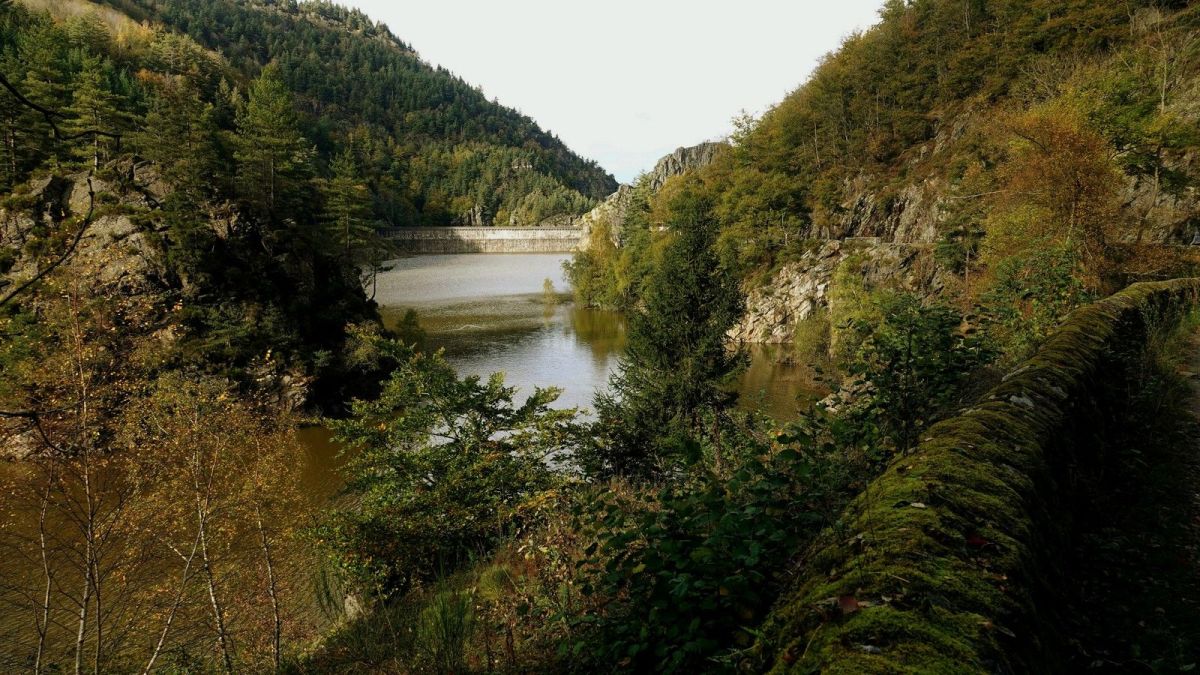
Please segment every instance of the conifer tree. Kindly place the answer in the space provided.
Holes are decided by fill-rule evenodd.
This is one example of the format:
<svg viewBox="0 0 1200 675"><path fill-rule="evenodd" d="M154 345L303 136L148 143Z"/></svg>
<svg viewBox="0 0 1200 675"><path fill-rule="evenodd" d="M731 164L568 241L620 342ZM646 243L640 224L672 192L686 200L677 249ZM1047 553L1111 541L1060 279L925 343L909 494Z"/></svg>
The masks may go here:
<svg viewBox="0 0 1200 675"><path fill-rule="evenodd" d="M301 216L298 208L311 173L310 164L312 148L301 133L291 93L280 78L277 68L269 66L251 86L245 108L237 114L237 138L235 156L237 163L237 194L248 213L262 225L276 225Z"/></svg>
<svg viewBox="0 0 1200 675"><path fill-rule="evenodd" d="M121 110L121 97L109 90L105 80L105 65L99 57L88 56L83 59L83 67L74 80L72 102L67 111L71 118L64 130L70 134L78 134L91 130L106 130L114 132L124 127L125 116ZM110 158L117 146L115 139L97 134L90 134L78 140L72 151L73 156L95 168L100 168L102 159Z"/></svg>
<svg viewBox="0 0 1200 675"><path fill-rule="evenodd" d="M48 22L33 25L27 32L20 36L17 46L17 60L25 71L20 81L20 89L25 97L36 104L52 110L61 110L68 102L67 87L68 75L65 57L66 46L62 33ZM47 157L58 162L61 145L54 142L51 126L42 115L23 106L16 124L24 130L25 144L17 153L26 156L28 163L27 168L38 165Z"/></svg>
<svg viewBox="0 0 1200 675"><path fill-rule="evenodd" d="M332 177L323 183L325 204L324 220L330 239L335 243L340 254L348 265L359 264L372 246L374 230L371 224L371 195L360 173L359 167L353 155L348 149L332 162Z"/></svg>
<svg viewBox="0 0 1200 675"><path fill-rule="evenodd" d="M710 214L711 203L689 186L672 200L670 227L673 239L663 253L662 260L648 280L644 294L644 308L630 317L627 349L610 384L611 392L597 396L596 404L602 441L594 456L583 458L588 469L599 474L618 474L642 479L671 474L682 466L701 459L701 444L707 442L719 450L717 424L706 430L706 419L727 409L737 398L731 387L745 360L744 352L727 348L726 333L741 315L743 301L736 277L720 265L713 248L718 226Z"/></svg>
<svg viewBox="0 0 1200 675"><path fill-rule="evenodd" d="M167 230L166 255L170 267L187 289L201 287L211 281L210 273L217 273L218 264L210 262L215 236L209 218L208 204L226 182L219 169L221 155L217 143L217 128L213 121L213 106L201 100L200 95L188 80L180 79L163 87L152 103L143 128L132 138L140 155L154 164L170 190L161 202L158 214Z"/></svg>
<svg viewBox="0 0 1200 675"><path fill-rule="evenodd" d="M133 138L139 153L160 168L162 175L175 191L185 191L193 201L200 199L213 189L218 181L219 150L216 140L218 131L214 119L213 105L204 102L190 80L180 79L163 87L152 102L142 130Z"/></svg>

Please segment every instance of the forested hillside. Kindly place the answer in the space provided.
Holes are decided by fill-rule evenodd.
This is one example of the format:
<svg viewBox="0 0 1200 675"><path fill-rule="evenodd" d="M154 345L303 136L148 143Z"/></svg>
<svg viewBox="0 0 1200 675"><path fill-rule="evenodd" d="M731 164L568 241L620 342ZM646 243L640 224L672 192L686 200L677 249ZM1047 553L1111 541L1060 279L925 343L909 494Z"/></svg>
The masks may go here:
<svg viewBox="0 0 1200 675"><path fill-rule="evenodd" d="M375 198L377 215L392 224L499 224L532 225L552 216L577 215L616 188L616 182L593 162L582 160L529 118L487 100L481 92L441 68L433 68L386 28L360 13L329 2L288 2L172 0L127 0L109 3L163 24L222 54L236 71L250 77L269 63L275 63L284 82L297 96L307 133L326 159L349 147L357 154Z"/></svg>
<svg viewBox="0 0 1200 675"><path fill-rule="evenodd" d="M3 99L0 187L12 193L6 210L14 229L7 235L2 272L37 269L39 256L54 256L70 241L54 225L65 216L81 217L83 209L52 213L60 183L40 184L50 175L67 178L82 191L84 170L92 170L102 214L124 212L162 254L150 257L153 282L184 300L172 318L183 325L181 361L241 370L269 351L305 372L338 367L336 351L348 322L367 320L374 314L361 292L355 268L379 260L386 248L374 233L381 226L461 223L529 225L582 213L615 183L596 165L578 158L531 120L494 103L451 74L431 67L390 33L361 14L326 3L298 4L219 2L121 3L112 8L78 0L51 2L10 3L0 22L0 70L14 89Z"/></svg>
<svg viewBox="0 0 1200 675"><path fill-rule="evenodd" d="M1198 102L1195 74L1200 70L1200 14L1186 2L1125 2L893 0L884 4L878 26L847 39L840 50L828 56L808 81L759 119L739 119L732 149L689 179L691 188L708 196L721 230L718 247L723 265L736 271L752 287L791 284L805 273L828 241L871 237L905 248L937 273L917 273L967 306L981 302L998 313L1015 312L1045 329L1078 303L1138 280L1168 277L1178 272L1178 256L1160 245L1188 243L1200 227L1200 203L1195 196ZM641 224L622 234L632 245L618 251L600 246L580 261L576 285L595 290L592 303L632 305L636 300L648 235L639 233L666 219L666 203L679 186L666 186L664 197L645 203ZM875 266L877 251L865 251L855 261Z"/></svg>
<svg viewBox="0 0 1200 675"><path fill-rule="evenodd" d="M362 15L322 2L0 0L0 452L18 459L0 478L0 670L46 672L863 672L1190 671L1196 666L1200 580L1194 381L1200 280L1144 284L1094 303L1133 282L1196 275L1200 226L1200 9L1182 0L886 0L878 26L847 39L798 89L759 119L740 119L731 142L684 150L583 219L592 240L567 268L580 302L622 309L624 349L591 414L555 406L560 392L456 372L444 351L426 351L415 312L390 335L365 291L388 251L379 224L534 223L581 214L613 181L524 118L419 60L403 42ZM811 365L813 393L778 419L737 402L749 339L791 343L777 358ZM320 421L340 446L336 499L302 476L314 453L294 431L315 401L336 414ZM562 342L584 337L553 324L561 299L547 278L534 322Z"/></svg>
<svg viewBox="0 0 1200 675"><path fill-rule="evenodd" d="M611 178L513 111L502 108L449 74L431 68L380 27L333 5L216 4L114 7L74 0L1 0L0 25L0 459L0 670L105 672L279 669L314 639L328 619L313 584L324 567L307 530L316 517L300 474L308 458L295 433L302 415L345 410L351 395L370 395L400 360L376 347L384 332L367 284L390 251L379 226L477 222L528 225L581 213L612 184ZM175 19L196 30L201 42L169 24Z"/></svg>

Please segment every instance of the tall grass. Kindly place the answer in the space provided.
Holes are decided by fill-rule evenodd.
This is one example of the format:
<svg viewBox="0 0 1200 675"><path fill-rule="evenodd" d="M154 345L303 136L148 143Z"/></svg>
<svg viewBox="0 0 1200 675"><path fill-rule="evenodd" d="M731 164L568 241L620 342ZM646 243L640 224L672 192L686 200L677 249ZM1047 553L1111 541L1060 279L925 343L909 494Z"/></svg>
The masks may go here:
<svg viewBox="0 0 1200 675"><path fill-rule="evenodd" d="M467 647L475 628L474 599L472 591L444 590L436 593L420 613L415 638L415 648L429 671L444 674L463 672L466 668Z"/></svg>

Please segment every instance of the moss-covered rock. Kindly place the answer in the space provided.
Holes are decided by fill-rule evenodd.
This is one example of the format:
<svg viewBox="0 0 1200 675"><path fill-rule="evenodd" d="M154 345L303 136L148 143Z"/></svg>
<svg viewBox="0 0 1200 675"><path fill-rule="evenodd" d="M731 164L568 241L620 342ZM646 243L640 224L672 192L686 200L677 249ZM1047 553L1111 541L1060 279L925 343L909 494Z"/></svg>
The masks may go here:
<svg viewBox="0 0 1200 675"><path fill-rule="evenodd" d="M1034 357L1015 370L974 407L929 429L915 452L898 458L846 509L837 526L823 534L800 562L796 578L765 624L756 650L772 672L876 673L1049 672L1057 671L1061 640L1057 629L1054 586L1067 581L1062 561L1073 513L1088 502L1088 475L1105 467L1107 429L1118 422L1137 382L1130 374L1130 355L1143 352L1150 336L1200 300L1200 278L1141 284L1075 312Z"/></svg>

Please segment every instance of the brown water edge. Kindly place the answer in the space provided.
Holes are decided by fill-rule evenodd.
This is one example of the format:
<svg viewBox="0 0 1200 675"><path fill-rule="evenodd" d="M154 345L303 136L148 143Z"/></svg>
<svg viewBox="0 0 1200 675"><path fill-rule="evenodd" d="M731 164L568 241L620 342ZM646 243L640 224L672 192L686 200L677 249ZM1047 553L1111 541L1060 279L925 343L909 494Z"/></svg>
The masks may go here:
<svg viewBox="0 0 1200 675"><path fill-rule="evenodd" d="M283 529L289 532L272 542L283 610L285 652L293 653L335 622L341 601L322 554L307 537L310 526L337 501L345 480L341 470L346 462L329 430L316 425L297 429L291 457L300 464L291 484L299 498ZM36 624L45 578L37 549L40 489L46 477L38 461L0 462L0 673L31 671L38 640ZM144 602L151 593L175 593L153 589L175 589L181 569L180 561L163 554L140 553L122 543L105 558L113 567L110 592L123 592L109 599L110 611L152 613L151 631L130 633L110 645L108 669L122 673L128 668L141 668L162 626L163 605ZM78 592L81 527L73 516L55 508L48 513L46 534L50 544L48 561L54 575L52 623L47 635L46 660L58 669L71 667L77 609L70 607L70 596ZM231 566L258 564L258 538L242 537L229 541L218 567L218 582L229 612L246 616L246 611L266 612L262 587L242 588L229 580L241 574ZM172 642L184 630L184 644L198 654L211 655L211 634L198 633L196 619L206 611L202 601L201 580L193 569L193 580L172 633ZM129 484L119 461L95 472L98 498L112 502L110 495L125 494L121 486ZM94 626L89 626L86 662L90 664ZM127 601L122 589L128 587L138 598ZM253 611L245 609L251 595L256 598ZM173 658L174 651L157 665L164 666ZM157 551L158 543L142 542Z"/></svg>
<svg viewBox="0 0 1200 675"><path fill-rule="evenodd" d="M561 407L590 408L594 393L605 385L625 346L626 322L620 313L577 307L571 301L559 267L565 256L544 255L434 256L407 262L396 274L381 280L379 299L386 322L394 327L408 307L416 308L421 326L428 334L426 349L444 349L448 360L464 374L506 373L507 381L526 394L535 386L562 386ZM761 410L782 421L793 419L825 390L813 371L786 346L751 346L751 362L739 385L742 407ZM336 504L345 481L343 471L346 461L330 431L317 425L297 430L303 463L296 485L310 512L327 511ZM33 612L17 608L29 598L14 598L3 589L6 583L38 576L37 560L17 560L0 550L0 672L27 671ZM329 625L328 601L337 602L315 551L309 564L299 566L290 581L294 589L307 589L291 608L314 626ZM20 502L0 490L0 534L6 524L36 529L37 514L28 499ZM0 484L30 485L36 472L31 464L0 463ZM310 515L297 516L292 528L306 529ZM543 293L544 280L550 279L554 292ZM66 631L54 639L71 640Z"/></svg>
<svg viewBox="0 0 1200 675"><path fill-rule="evenodd" d="M567 300L548 307L541 296L505 296L445 305L383 308L385 323L394 329L410 309L417 312L418 323L427 334L422 348L430 351L440 349L461 374L485 377L494 372L504 373L507 382L527 394L535 387L562 387L559 406L589 409L596 393L606 388L625 348L626 321L619 312L578 307ZM738 380L739 404L745 410L758 410L781 422L792 420L829 391L809 357L796 354L792 345L748 345L749 365Z"/></svg>

